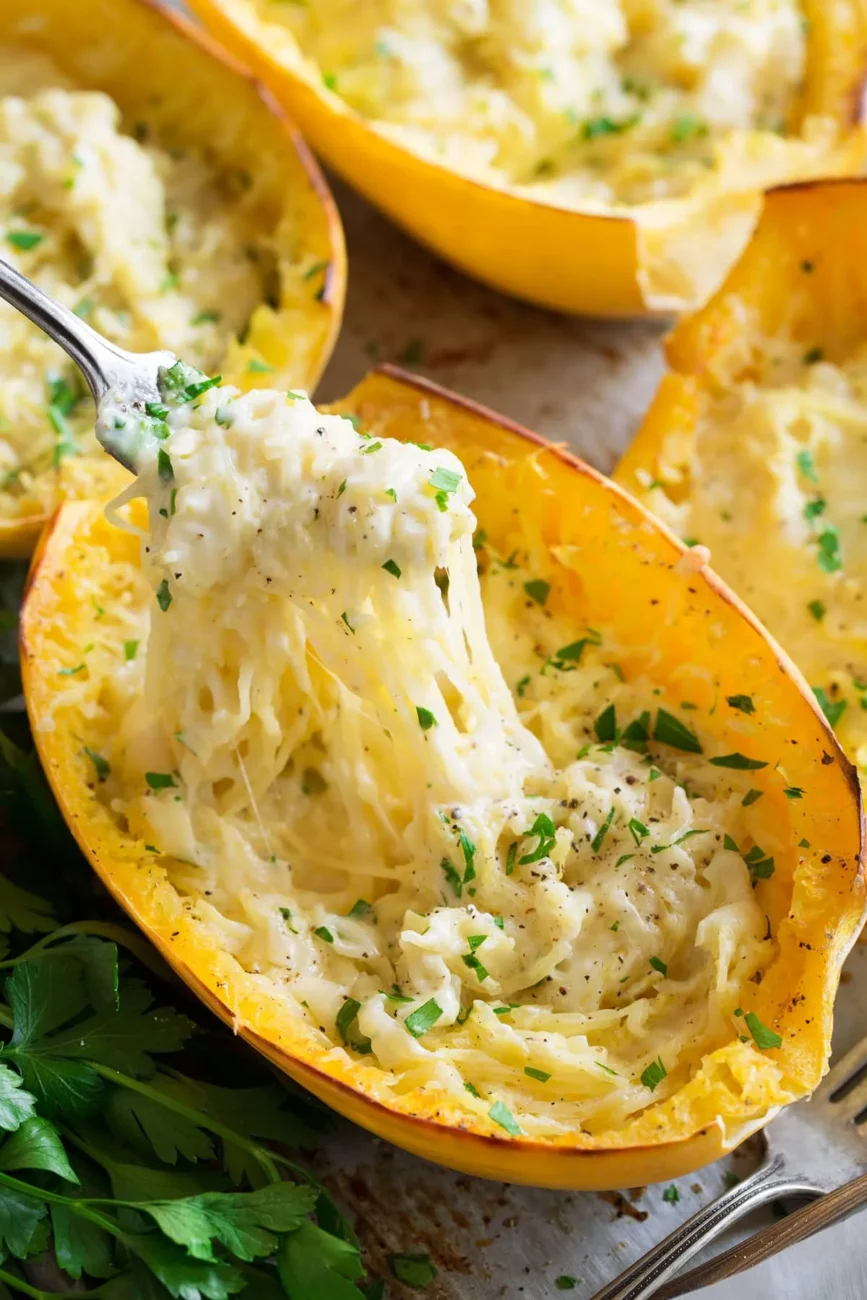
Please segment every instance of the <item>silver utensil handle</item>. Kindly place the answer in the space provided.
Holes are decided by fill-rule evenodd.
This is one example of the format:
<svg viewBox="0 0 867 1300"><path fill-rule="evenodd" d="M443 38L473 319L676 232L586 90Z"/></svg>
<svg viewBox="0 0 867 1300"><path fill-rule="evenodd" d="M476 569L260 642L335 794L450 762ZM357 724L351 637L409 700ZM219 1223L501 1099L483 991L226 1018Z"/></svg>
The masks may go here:
<svg viewBox="0 0 867 1300"><path fill-rule="evenodd" d="M743 1242L661 1288L657 1300L668 1300L738 1274L787 1248L840 1221L867 1204L867 1175L863 1175L792 1213L785 1219L766 1228Z"/></svg>
<svg viewBox="0 0 867 1300"><path fill-rule="evenodd" d="M711 1204L699 1211L611 1283L596 1293L592 1300L645 1300L653 1295L691 1258L733 1223L749 1212L777 1198L793 1195L821 1195L824 1190L803 1180L785 1177L782 1173L783 1162L781 1157L775 1157L751 1176L731 1189Z"/></svg>
<svg viewBox="0 0 867 1300"><path fill-rule="evenodd" d="M108 388L111 371L128 364L127 355L117 350L70 310L57 302L10 264L0 257L0 296L25 315L65 351L80 369L96 401L104 395Z"/></svg>

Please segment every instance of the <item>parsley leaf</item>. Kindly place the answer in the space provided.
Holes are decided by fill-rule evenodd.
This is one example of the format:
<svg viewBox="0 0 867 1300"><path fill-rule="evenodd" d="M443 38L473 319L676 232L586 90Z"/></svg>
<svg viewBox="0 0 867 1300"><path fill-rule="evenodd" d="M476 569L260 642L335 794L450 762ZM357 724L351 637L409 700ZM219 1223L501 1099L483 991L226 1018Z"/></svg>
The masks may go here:
<svg viewBox="0 0 867 1300"><path fill-rule="evenodd" d="M490 1118L512 1136L521 1136L521 1129L506 1105L501 1101L496 1101L490 1108L488 1114Z"/></svg>
<svg viewBox="0 0 867 1300"><path fill-rule="evenodd" d="M685 752L700 754L703 752L701 743L696 735L690 730L674 715L661 707L657 713L653 736L656 741Z"/></svg>
<svg viewBox="0 0 867 1300"><path fill-rule="evenodd" d="M531 600L542 606L546 604L550 590L550 583L541 579L528 580L523 584L524 590Z"/></svg>
<svg viewBox="0 0 867 1300"><path fill-rule="evenodd" d="M667 1071L662 1061L661 1056L648 1065L640 1076L641 1084L653 1092L667 1075Z"/></svg>
<svg viewBox="0 0 867 1300"><path fill-rule="evenodd" d="M783 1040L779 1034L765 1026L753 1012L745 1012L744 1020L757 1047L761 1050L769 1050L781 1047Z"/></svg>
<svg viewBox="0 0 867 1300"><path fill-rule="evenodd" d="M442 1009L435 999L431 998L421 1006L407 1016L404 1022L405 1027L413 1037L418 1038L430 1029L443 1014Z"/></svg>
<svg viewBox="0 0 867 1300"><path fill-rule="evenodd" d="M438 1270L433 1264L429 1255L424 1253L414 1254L393 1254L389 1256L389 1266L394 1276L397 1280L414 1289L421 1289L428 1285L438 1274Z"/></svg>

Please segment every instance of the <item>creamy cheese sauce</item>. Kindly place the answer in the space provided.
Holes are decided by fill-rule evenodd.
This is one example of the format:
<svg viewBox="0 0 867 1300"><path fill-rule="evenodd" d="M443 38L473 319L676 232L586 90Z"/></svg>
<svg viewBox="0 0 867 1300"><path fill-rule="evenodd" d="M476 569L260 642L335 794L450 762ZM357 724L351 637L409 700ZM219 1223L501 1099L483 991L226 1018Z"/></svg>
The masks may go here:
<svg viewBox="0 0 867 1300"><path fill-rule="evenodd" d="M713 766L703 754L688 700L678 718L660 709L651 680L625 681L606 629L576 628L547 609L550 574L529 572L525 554L497 555L476 529L472 489L461 462L450 452L368 436L351 421L318 413L302 394L210 387L181 365L167 375L158 452L120 501L144 494L151 517L133 597L106 601L97 647L88 646L88 676L100 682L98 710L113 718L95 762L100 796L145 845L224 948L334 1045L379 1067L394 1090L433 1085L498 1118L507 1132L604 1131L677 1088L707 1052L742 1035L751 986L775 954L760 896L781 845L756 836L750 775Z"/></svg>
<svg viewBox="0 0 867 1300"><path fill-rule="evenodd" d="M657 485L648 485L647 504L680 534L710 547L714 568L742 596L797 662L851 757L865 774L867 765L867 507L862 490L867 477L867 346L863 343L837 365L823 359L821 350L779 341L772 345L761 381L740 383L721 397L704 393L694 438L669 437L660 451Z"/></svg>
<svg viewBox="0 0 867 1300"><path fill-rule="evenodd" d="M134 351L168 347L199 365L215 367L264 294L266 250L257 248L257 235L245 210L243 178L222 176L205 157L189 149L172 150L125 133L117 106L104 94L66 88L62 78L19 52L9 50L0 82L0 255L113 341ZM0 522L46 512L60 495L81 495L99 488L100 477L112 470L93 438L93 405L76 370L62 351L10 306L0 302ZM3 93L7 83L20 90L24 70L55 87L30 94Z"/></svg>
<svg viewBox="0 0 867 1300"><path fill-rule="evenodd" d="M461 4L438 0L322 0L314 5L285 4L284 0L255 0L254 8L263 19L289 28L303 52L316 62L327 86L384 133L417 152L489 182L529 188L534 197L566 206L596 202L632 205L683 194L708 183L709 175L763 161L772 172L781 166L806 59L806 24L798 0L537 0L462 0ZM834 135L833 123L814 120L804 125L804 135L820 152Z"/></svg>

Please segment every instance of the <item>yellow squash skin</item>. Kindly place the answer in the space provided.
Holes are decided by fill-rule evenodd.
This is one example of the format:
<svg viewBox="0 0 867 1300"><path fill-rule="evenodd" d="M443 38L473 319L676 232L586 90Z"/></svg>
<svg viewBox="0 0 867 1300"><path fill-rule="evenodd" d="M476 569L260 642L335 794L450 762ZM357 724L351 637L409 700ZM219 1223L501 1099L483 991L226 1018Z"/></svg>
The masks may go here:
<svg viewBox="0 0 867 1300"><path fill-rule="evenodd" d="M467 273L504 292L558 310L598 316L629 317L677 312L699 305L715 289L744 246L761 205L756 190L720 195L700 208L688 198L667 204L652 227L640 227L627 210L611 214L560 208L481 183L414 154L380 134L324 85L318 68L304 57L285 27L259 19L251 0L189 0L190 7L222 42L256 72L289 109L316 150L345 179L415 237ZM845 176L860 173L867 160L867 133L863 127L861 98L867 67L867 0L804 0L805 19L809 22L807 69L798 115L827 114L840 124L840 144L824 164L824 175ZM678 272L672 273L668 250L674 243L682 250Z"/></svg>
<svg viewBox="0 0 867 1300"><path fill-rule="evenodd" d="M775 386L769 358L794 343L803 355L812 349L836 365L867 341L867 181L851 181L784 187L766 195L763 215L751 244L714 299L704 309L681 322L665 342L669 367L637 436L617 467L614 478L651 507L654 494L647 486L658 481L669 502L689 501L698 466L691 461L691 448L707 404L736 392L743 380ZM842 714L836 732L864 778L864 714L854 701ZM801 610L804 647L803 661L796 638L786 647L814 681L815 659L809 648L817 626L807 604L793 599L786 610ZM764 609L757 589L755 611L773 627L773 608ZM724 573L730 560L714 542L714 555ZM782 532L783 524L774 520L764 526ZM792 588L790 573L775 576ZM867 485L861 482L859 499L863 498ZM857 475L856 467L847 468L848 475ZM804 567L816 563L810 555Z"/></svg>
<svg viewBox="0 0 867 1300"><path fill-rule="evenodd" d="M558 447L435 386L386 368L367 377L337 409L357 415L370 432L449 447L461 457L477 493L477 518L497 549L507 539L516 503L561 564L564 609L583 623L611 628L626 676L648 670L662 689L660 704L680 700L685 661L700 682L706 732L727 749L779 755L788 782L804 787L802 800L785 799L781 774L771 774L759 805L786 843L772 878L758 886L779 949L753 999L756 1014L784 1037L780 1050L761 1052L735 1040L712 1054L674 1096L638 1114L620 1131L595 1137L578 1131L545 1141L503 1137L493 1121L418 1089L397 1095L383 1087L381 1070L330 1046L242 969L192 916L154 855L122 829L95 790L93 765L84 753L88 727L79 707L57 706L57 657L83 631L88 616L77 580L84 571L99 578L111 556L138 564L138 539L108 523L96 502L63 505L35 555L22 616L22 666L28 710L42 762L69 826L102 881L179 974L219 1016L283 1070L345 1116L416 1154L479 1176L557 1188L604 1189L672 1178L706 1164L762 1126L785 1100L810 1092L825 1070L838 971L864 917L863 826L857 779L796 669L721 581L621 489ZM754 716L711 707L714 696L748 691L757 703Z"/></svg>
<svg viewBox="0 0 867 1300"><path fill-rule="evenodd" d="M207 149L219 168L255 170L262 197L262 228L275 233L275 252L290 268L302 252L324 269L308 281L290 270L283 276L281 300L276 311L263 304L254 314L244 346L234 341L223 365L224 378L242 388L263 384L313 388L326 365L340 328L346 285L346 255L340 219L324 178L301 137L280 106L199 30L178 13L150 0L90 0L85 4L71 4L66 0L3 0L1 41L48 55L80 88L103 90L120 105L125 127L141 121L154 128L157 138ZM0 559L30 555L48 514L0 522ZM263 356L274 371L258 376L245 370L250 355Z"/></svg>

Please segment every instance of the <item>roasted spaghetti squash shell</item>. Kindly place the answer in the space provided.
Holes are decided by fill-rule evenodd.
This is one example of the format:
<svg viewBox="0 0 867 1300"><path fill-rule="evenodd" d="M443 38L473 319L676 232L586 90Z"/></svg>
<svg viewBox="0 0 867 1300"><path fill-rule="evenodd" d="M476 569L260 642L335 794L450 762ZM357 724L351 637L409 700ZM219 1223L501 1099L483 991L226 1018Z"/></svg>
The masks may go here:
<svg viewBox="0 0 867 1300"><path fill-rule="evenodd" d="M650 483L661 482L672 502L689 500L691 491L689 446L697 431L705 398L723 397L730 388L766 373L775 342L798 344L804 354L815 347L831 363L841 360L867 338L867 180L849 180L782 187L765 195L763 213L751 243L714 298L702 310L682 320L665 341L665 352L669 368L634 440L616 468L615 479L642 499ZM845 746L848 742L846 716L837 728ZM805 605L804 618L812 620Z"/></svg>
<svg viewBox="0 0 867 1300"><path fill-rule="evenodd" d="M91 601L82 599L83 574L98 583L112 557L138 565L138 540L108 523L96 502L61 506L34 559L22 615L22 668L28 711L42 761L65 818L99 877L178 973L221 1018L283 1070L348 1118L414 1153L475 1175L550 1187L602 1189L673 1178L717 1158L767 1121L783 1102L810 1092L825 1070L839 968L864 918L862 818L857 779L797 671L752 616L709 570L622 490L560 448L438 387L387 368L370 375L337 409L357 415L370 432L449 447L461 457L476 490L478 518L494 545L506 537L517 503L560 562L568 609L576 620L609 628L617 644L631 647L620 659L625 673L651 671L666 695L677 701L679 674L686 661L708 680L706 729L725 747L780 756L788 781L805 789L801 801L786 800L780 779L758 804L790 845L758 889L780 950L752 999L758 1016L784 1037L781 1049L762 1053L736 1039L706 1058L673 1096L631 1119L620 1131L595 1137L579 1131L546 1141L501 1137L493 1121L448 1096L415 1089L397 1096L383 1085L383 1071L334 1047L263 989L191 914L155 856L121 827L95 789L84 712L56 705L57 658L92 618ZM750 692L756 703L755 716L710 708L712 693Z"/></svg>
<svg viewBox="0 0 867 1300"><path fill-rule="evenodd" d="M251 0L189 0L190 7L219 39L255 71L289 109L316 150L346 180L423 243L467 273L504 292L558 310L599 316L628 317L679 312L707 300L746 244L759 211L761 181L745 180L743 191L712 191L702 203L689 197L648 205L639 221L637 208L578 210L536 201L522 192L481 183L408 150L376 130L324 84L320 68L303 55L286 26L260 18ZM862 124L864 79L867 74L867 0L806 0L804 7L808 28L807 71L793 126L810 114L830 115L840 126L838 145L822 162L821 175L846 177L862 171L867 160L867 132ZM777 181L802 179L791 174L773 177Z"/></svg>
<svg viewBox="0 0 867 1300"><path fill-rule="evenodd" d="M86 4L70 4L68 0L3 0L1 39L5 45L25 47L48 56L81 88L105 91L120 106L125 129L142 123L154 129L156 137L176 146L201 147L224 170L252 173L259 192L262 229L271 236L275 255L282 263L280 301L272 307L263 302L253 315L243 344L233 340L221 368L225 379L243 389L259 383L312 388L323 371L336 340L342 316L346 281L346 255L340 218L320 169L283 108L198 28L176 12L150 0L91 0ZM49 514L38 514L0 522L0 558L28 557ZM306 281L297 262L301 251L322 270ZM263 357L274 371L259 375L246 371L251 356Z"/></svg>

